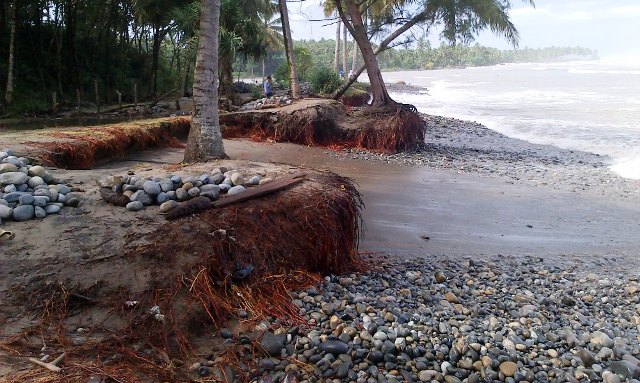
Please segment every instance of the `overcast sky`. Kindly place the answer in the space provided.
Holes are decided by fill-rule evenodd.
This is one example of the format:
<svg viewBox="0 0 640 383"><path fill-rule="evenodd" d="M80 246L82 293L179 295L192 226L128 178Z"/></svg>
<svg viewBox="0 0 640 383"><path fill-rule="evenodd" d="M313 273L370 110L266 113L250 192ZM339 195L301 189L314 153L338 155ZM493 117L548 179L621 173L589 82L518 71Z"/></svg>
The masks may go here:
<svg viewBox="0 0 640 383"><path fill-rule="evenodd" d="M512 20L518 29L521 37L519 46L537 48L552 46L581 46L598 50L602 58L612 58L629 57L640 58L640 0L535 0L536 5L534 9L522 1L512 0L513 8L510 13ZM326 21L309 21L324 18L321 6L321 0L306 0L301 2L290 2L289 9L294 39L317 39L323 38L331 39L335 37L335 26L325 26ZM480 35L477 40L480 44L508 50L509 46L505 41L487 32ZM436 31L429 37L436 46L439 42Z"/></svg>

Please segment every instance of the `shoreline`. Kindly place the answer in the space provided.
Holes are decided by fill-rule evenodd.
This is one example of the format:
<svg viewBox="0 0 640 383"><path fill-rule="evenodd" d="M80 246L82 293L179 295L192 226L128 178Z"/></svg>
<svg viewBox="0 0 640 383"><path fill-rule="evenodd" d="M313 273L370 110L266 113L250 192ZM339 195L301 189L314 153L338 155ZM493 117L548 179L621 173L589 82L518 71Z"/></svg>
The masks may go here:
<svg viewBox="0 0 640 383"><path fill-rule="evenodd" d="M369 152L357 149L346 149L332 154L338 157L392 163L407 166L422 166L434 169L453 170L459 173L470 173L485 177L495 177L513 184L520 183L536 186L543 186L558 190L593 194L605 197L636 198L640 196L640 180L621 177L610 169L609 157L593 153L564 149L550 145L536 144L504 135L479 123L472 121L420 113L426 125L424 146L408 152L389 155Z"/></svg>

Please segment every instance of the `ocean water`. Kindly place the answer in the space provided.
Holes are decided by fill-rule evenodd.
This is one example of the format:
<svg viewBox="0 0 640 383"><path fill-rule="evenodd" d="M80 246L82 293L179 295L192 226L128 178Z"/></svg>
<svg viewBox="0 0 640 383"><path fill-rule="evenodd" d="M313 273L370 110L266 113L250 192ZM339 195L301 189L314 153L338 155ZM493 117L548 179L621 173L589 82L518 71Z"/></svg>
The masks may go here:
<svg viewBox="0 0 640 383"><path fill-rule="evenodd" d="M623 177L640 179L640 62L603 61L593 61L550 63L510 64L488 67L423 71L385 72L383 76L387 83L401 81L424 88L419 94L392 93L391 97L401 102L414 104L420 112L475 121L508 136L535 143L552 145L566 149L579 150L609 156L611 160L611 169Z"/></svg>

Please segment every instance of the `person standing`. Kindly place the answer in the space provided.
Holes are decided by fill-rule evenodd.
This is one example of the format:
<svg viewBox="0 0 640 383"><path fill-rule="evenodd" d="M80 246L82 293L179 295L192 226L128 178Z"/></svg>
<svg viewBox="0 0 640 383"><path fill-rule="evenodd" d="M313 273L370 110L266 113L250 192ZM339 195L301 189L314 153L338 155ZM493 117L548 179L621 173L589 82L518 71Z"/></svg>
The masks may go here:
<svg viewBox="0 0 640 383"><path fill-rule="evenodd" d="M263 85L263 87L264 93L267 98L271 98L274 94L273 91L273 85L271 76L267 76L267 77Z"/></svg>

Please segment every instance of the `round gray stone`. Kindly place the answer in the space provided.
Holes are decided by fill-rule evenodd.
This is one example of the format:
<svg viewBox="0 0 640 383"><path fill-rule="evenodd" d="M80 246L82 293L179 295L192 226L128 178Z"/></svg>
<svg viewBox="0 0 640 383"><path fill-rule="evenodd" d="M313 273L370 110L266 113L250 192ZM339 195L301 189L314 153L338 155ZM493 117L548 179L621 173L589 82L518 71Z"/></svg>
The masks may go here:
<svg viewBox="0 0 640 383"><path fill-rule="evenodd" d="M38 176L32 176L28 181L28 183L29 187L34 188L41 185L46 185L45 181L40 177Z"/></svg>
<svg viewBox="0 0 640 383"><path fill-rule="evenodd" d="M130 211L138 211L144 208L144 204L140 201L139 200L130 202L126 205L126 209Z"/></svg>
<svg viewBox="0 0 640 383"><path fill-rule="evenodd" d="M0 184L5 185L11 184L18 185L26 184L29 178L27 175L21 172L8 172L0 174Z"/></svg>
<svg viewBox="0 0 640 383"><path fill-rule="evenodd" d="M188 199L189 199L189 195L187 191L183 188L179 188L175 190L176 196L176 197L178 201L184 201Z"/></svg>
<svg viewBox="0 0 640 383"><path fill-rule="evenodd" d="M143 184L143 188L145 192L151 196L156 196L162 192L161 186L159 182L153 181L145 181Z"/></svg>
<svg viewBox="0 0 640 383"><path fill-rule="evenodd" d="M16 172L18 171L18 167L16 165L8 163L4 163L0 164L0 173Z"/></svg>
<svg viewBox="0 0 640 383"><path fill-rule="evenodd" d="M13 220L16 221L25 221L29 220L33 218L35 214L35 209L33 205L20 205L13 209L12 216Z"/></svg>
<svg viewBox="0 0 640 383"><path fill-rule="evenodd" d="M35 199L33 195L29 194L24 194L20 196L18 200L20 205L33 205Z"/></svg>
<svg viewBox="0 0 640 383"><path fill-rule="evenodd" d="M219 184L223 182L225 178L223 174L219 173L215 174L213 174L210 178L210 183L217 184Z"/></svg>
<svg viewBox="0 0 640 383"><path fill-rule="evenodd" d="M241 185L237 185L230 188L227 193L229 195L236 195L246 191L246 189L245 187Z"/></svg>
<svg viewBox="0 0 640 383"><path fill-rule="evenodd" d="M47 205L45 208L46 215L47 214L57 214L59 213L61 209L60 206L56 205Z"/></svg>
<svg viewBox="0 0 640 383"><path fill-rule="evenodd" d="M7 193L15 192L17 190L15 185L11 184L4 186L4 192Z"/></svg>
<svg viewBox="0 0 640 383"><path fill-rule="evenodd" d="M37 176L43 178L43 177L47 172L47 171L44 167L37 165L33 166L31 166L28 171L28 175L32 177Z"/></svg>
<svg viewBox="0 0 640 383"><path fill-rule="evenodd" d="M194 187L189 189L188 191L188 195L193 198L199 196L199 195L201 191L199 187L195 187L194 185Z"/></svg>
<svg viewBox="0 0 640 383"><path fill-rule="evenodd" d="M254 185L259 185L260 181L261 181L261 177L257 175L252 177L249 180L249 184Z"/></svg>
<svg viewBox="0 0 640 383"><path fill-rule="evenodd" d="M139 190L133 194L130 198L131 201L139 201L145 205L149 205L153 204L153 198L143 190Z"/></svg>
<svg viewBox="0 0 640 383"><path fill-rule="evenodd" d="M221 189L219 185L211 184L205 184L207 185L202 185L200 188L201 193L208 192L210 192L219 193Z"/></svg>
<svg viewBox="0 0 640 383"><path fill-rule="evenodd" d="M48 193L50 197L50 201L53 202L57 201L59 193L58 192L58 191L53 188L49 188L48 191Z"/></svg>
<svg viewBox="0 0 640 383"><path fill-rule="evenodd" d="M62 184L59 184L55 186L57 188L58 192L65 195L71 192L71 188L66 185Z"/></svg>
<svg viewBox="0 0 640 383"><path fill-rule="evenodd" d="M35 206L34 208L35 212L35 217L41 219L46 217L46 212L44 208L39 206Z"/></svg>
<svg viewBox="0 0 640 383"><path fill-rule="evenodd" d="M44 208L49 202L49 198L45 196L34 196L33 199L33 205L36 206Z"/></svg>
<svg viewBox="0 0 640 383"><path fill-rule="evenodd" d="M0 219L8 219L12 217L12 213L13 209L8 206L4 205L5 204L0 204Z"/></svg>
<svg viewBox="0 0 640 383"><path fill-rule="evenodd" d="M164 192L168 192L174 190L174 183L169 179L162 179L159 183L162 191Z"/></svg>
<svg viewBox="0 0 640 383"><path fill-rule="evenodd" d="M166 202L170 200L170 199L167 193L163 192L160 192L156 197L156 202L157 204L161 204Z"/></svg>

